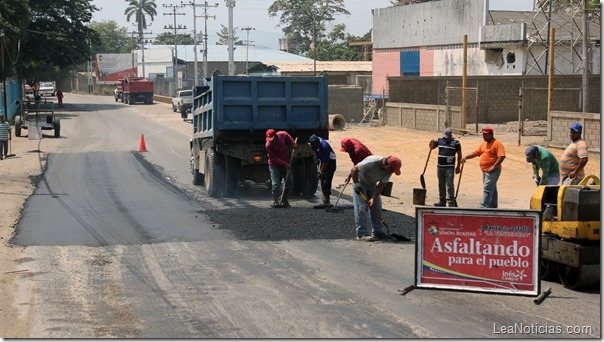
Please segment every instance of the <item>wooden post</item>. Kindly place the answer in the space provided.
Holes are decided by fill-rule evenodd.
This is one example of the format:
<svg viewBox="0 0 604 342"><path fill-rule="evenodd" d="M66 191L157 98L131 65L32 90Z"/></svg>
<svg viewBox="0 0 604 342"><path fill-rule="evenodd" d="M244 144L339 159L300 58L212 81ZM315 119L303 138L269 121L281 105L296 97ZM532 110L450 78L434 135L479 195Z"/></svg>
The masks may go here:
<svg viewBox="0 0 604 342"><path fill-rule="evenodd" d="M554 62L554 57L555 35L555 28L551 27L550 30L550 37L549 56L549 60L548 83L548 115L552 111L553 107L553 84Z"/></svg>
<svg viewBox="0 0 604 342"><path fill-rule="evenodd" d="M523 129L522 114L522 100L523 94L524 82L522 82L522 86L519 90L519 94L518 113L518 146L522 145L521 144L521 138Z"/></svg>

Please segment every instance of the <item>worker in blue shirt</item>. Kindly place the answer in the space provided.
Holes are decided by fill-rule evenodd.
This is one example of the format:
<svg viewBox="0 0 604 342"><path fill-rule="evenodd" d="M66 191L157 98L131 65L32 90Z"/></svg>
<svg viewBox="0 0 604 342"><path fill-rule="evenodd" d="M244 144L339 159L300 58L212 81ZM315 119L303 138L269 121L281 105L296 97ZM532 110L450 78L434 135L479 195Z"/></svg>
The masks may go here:
<svg viewBox="0 0 604 342"><path fill-rule="evenodd" d="M318 167L318 175L320 182L322 194L322 204L314 207L317 209L333 207L331 206L330 201L332 182L336 168L336 156L334 151L328 142L324 139L314 134L309 138L309 143L316 155Z"/></svg>

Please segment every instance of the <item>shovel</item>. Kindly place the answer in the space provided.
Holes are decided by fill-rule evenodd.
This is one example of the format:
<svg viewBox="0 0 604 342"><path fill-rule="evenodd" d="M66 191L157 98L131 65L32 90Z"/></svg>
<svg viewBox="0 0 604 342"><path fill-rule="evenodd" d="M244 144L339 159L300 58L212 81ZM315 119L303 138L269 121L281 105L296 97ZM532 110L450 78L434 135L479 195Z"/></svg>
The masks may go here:
<svg viewBox="0 0 604 342"><path fill-rule="evenodd" d="M347 180L339 195L338 196L334 206L330 208L326 208L327 211L330 212L339 212L339 210L337 207L337 206L342 195L342 194L346 188L350 181L350 179L347 179Z"/></svg>
<svg viewBox="0 0 604 342"><path fill-rule="evenodd" d="M426 189L426 187L424 175L426 171L432 149L430 149L429 152L425 165L424 169L421 175L420 176L420 182L423 189Z"/></svg>
<svg viewBox="0 0 604 342"><path fill-rule="evenodd" d="M458 194L460 186L461 178L463 173L463 169L465 164L465 161L461 163L461 167L459 176L458 180L457 187L454 199L455 199L455 204L457 207L457 203L456 201Z"/></svg>
<svg viewBox="0 0 604 342"><path fill-rule="evenodd" d="M379 212L373 207L369 207L378 220L386 229L386 234L393 238L393 239L401 241L411 241L411 239L405 236L393 233L391 235L390 230L390 229L386 222L383 219ZM358 193L363 201L367 203L368 207L368 199L366 195L362 191Z"/></svg>

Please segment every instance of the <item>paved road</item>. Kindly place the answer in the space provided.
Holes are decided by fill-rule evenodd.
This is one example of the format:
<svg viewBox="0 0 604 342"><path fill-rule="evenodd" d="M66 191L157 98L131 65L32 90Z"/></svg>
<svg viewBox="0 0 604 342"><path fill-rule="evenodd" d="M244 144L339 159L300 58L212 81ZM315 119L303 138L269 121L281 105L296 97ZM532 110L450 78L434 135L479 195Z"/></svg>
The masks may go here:
<svg viewBox="0 0 604 342"><path fill-rule="evenodd" d="M348 239L245 239L236 234L235 228L212 221L210 217L233 217L244 230L258 215L272 227L285 218L262 214L254 197L217 202L203 197L202 191L191 186L188 168L188 135L182 130L140 113L165 111L166 115L175 115L164 105L130 106L112 103L111 97L69 96L75 110L62 115L62 141L49 157L47 170L32 198L27 203L12 243L26 247L21 262L32 276L19 278L19 299L23 316L33 320L31 338L244 338L343 338L504 337L497 328L515 324L550 326L588 325L593 329L581 337L600 337L600 294L567 291L558 284L548 283L555 293L539 306L534 305L531 298L445 291L415 290L403 297L396 291L413 283L414 244L362 243ZM289 223L288 229L313 229L314 222L301 218ZM145 134L148 152L141 155L136 152L141 132ZM574 337L566 333L541 337ZM530 336L525 331L513 337Z"/></svg>

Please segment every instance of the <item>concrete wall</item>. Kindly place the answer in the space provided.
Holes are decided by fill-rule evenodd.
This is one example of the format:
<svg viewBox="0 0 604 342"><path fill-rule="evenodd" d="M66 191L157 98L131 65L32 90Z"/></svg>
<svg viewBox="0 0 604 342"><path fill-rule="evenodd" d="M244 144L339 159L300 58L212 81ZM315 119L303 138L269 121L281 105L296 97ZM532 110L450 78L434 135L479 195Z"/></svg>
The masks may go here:
<svg viewBox="0 0 604 342"><path fill-rule="evenodd" d="M397 6L373 10L373 49L427 46L436 45L459 44L467 33L469 42L478 42L480 38L480 32L478 28L486 24L486 0L442 0L404 6Z"/></svg>
<svg viewBox="0 0 604 342"><path fill-rule="evenodd" d="M547 93L548 81L547 76L513 76L505 77L473 76L468 78L468 87L478 87L478 122L500 123L518 120L519 108L519 91L522 86L533 90L525 89L523 95L523 118L533 120L547 120ZM461 87L461 77L390 77L388 86L390 102L445 105L445 89L448 83L452 86ZM580 75L554 76L553 110L576 112L582 110L580 93L577 89L581 88L582 79ZM601 102L600 75L589 76L589 105L590 111L600 110ZM461 105L461 92L452 92L449 97L449 104L455 106ZM466 111L474 112L474 100L468 101ZM474 115L468 115L467 122L471 123L476 121Z"/></svg>
<svg viewBox="0 0 604 342"><path fill-rule="evenodd" d="M448 113L444 105L433 105L406 103L387 102L385 106L384 119L384 124L390 126L405 127L405 128L429 131L442 131L445 127L461 128L461 112L459 107L451 108Z"/></svg>
<svg viewBox="0 0 604 342"><path fill-rule="evenodd" d="M362 88L358 87L329 86L328 94L329 98L328 109L329 107L329 114L342 114L344 117L346 122L351 122L351 119L358 123L362 120L364 112L363 109L363 93Z"/></svg>
<svg viewBox="0 0 604 342"><path fill-rule="evenodd" d="M589 152L600 152L600 148L601 136L600 138L601 117L600 113L588 113L572 112L552 111L548 117L548 129L546 143L549 147L566 148L570 143L569 133L570 125L575 122L580 122L583 126L582 138L587 142Z"/></svg>

